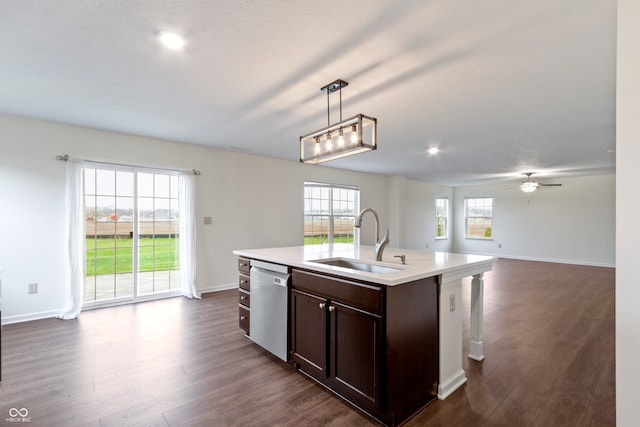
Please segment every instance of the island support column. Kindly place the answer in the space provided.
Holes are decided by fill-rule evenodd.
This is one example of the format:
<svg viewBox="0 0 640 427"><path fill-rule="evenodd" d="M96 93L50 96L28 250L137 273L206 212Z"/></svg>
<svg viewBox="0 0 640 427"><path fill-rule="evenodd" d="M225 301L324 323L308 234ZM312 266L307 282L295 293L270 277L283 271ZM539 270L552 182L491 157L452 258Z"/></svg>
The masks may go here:
<svg viewBox="0 0 640 427"><path fill-rule="evenodd" d="M481 361L484 359L482 338L483 332L483 290L484 286L483 273L474 275L471 284L471 300L470 323L470 345L468 357L477 361Z"/></svg>
<svg viewBox="0 0 640 427"><path fill-rule="evenodd" d="M467 381L466 374L462 366L462 315L461 308L462 278L472 276L470 305L471 309L470 322L470 348L468 357L474 360L480 361L484 360L482 339L483 329L483 272L491 270L491 263L487 266L464 268L451 273L446 273L441 276L439 303L439 373L438 398L442 401Z"/></svg>
<svg viewBox="0 0 640 427"><path fill-rule="evenodd" d="M439 300L439 373L438 399L445 400L451 393L464 384L467 380L465 372L462 367L462 311L460 311L463 275L447 273L442 275L440 287Z"/></svg>

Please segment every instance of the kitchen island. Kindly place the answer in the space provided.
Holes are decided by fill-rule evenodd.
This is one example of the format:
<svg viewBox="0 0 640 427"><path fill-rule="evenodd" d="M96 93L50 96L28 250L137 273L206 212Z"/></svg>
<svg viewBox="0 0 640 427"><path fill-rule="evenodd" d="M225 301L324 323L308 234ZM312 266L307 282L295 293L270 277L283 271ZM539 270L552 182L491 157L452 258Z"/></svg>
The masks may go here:
<svg viewBox="0 0 640 427"><path fill-rule="evenodd" d="M293 279L289 283L289 318L288 337L290 361L304 373L389 425L400 424L435 397L444 399L467 381L462 365L462 314L459 308L464 277L473 276L471 294L470 359L483 360L482 333L483 273L491 270L494 258L483 256L387 248L381 262L375 261L374 247L343 244L239 250L233 252L240 257L240 287L248 280L248 267L253 260L287 266ZM241 322L250 318L250 308L242 306L243 298L250 299L248 295L241 295ZM249 323L245 329L250 337Z"/></svg>

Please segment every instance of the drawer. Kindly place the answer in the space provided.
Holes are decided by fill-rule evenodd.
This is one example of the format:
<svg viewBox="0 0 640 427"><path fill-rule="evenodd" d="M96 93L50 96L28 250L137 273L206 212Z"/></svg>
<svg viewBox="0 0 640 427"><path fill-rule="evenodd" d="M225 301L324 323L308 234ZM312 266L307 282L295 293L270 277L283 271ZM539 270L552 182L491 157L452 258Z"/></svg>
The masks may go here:
<svg viewBox="0 0 640 427"><path fill-rule="evenodd" d="M250 276L248 275L243 274L239 274L239 288L248 291L250 291Z"/></svg>
<svg viewBox="0 0 640 427"><path fill-rule="evenodd" d="M245 330L246 334L249 335L250 327L250 310L247 308L241 305L239 305L239 327L244 330Z"/></svg>
<svg viewBox="0 0 640 427"><path fill-rule="evenodd" d="M250 260L246 258L238 258L238 269L239 271L244 273L249 274L251 266L250 265Z"/></svg>
<svg viewBox="0 0 640 427"><path fill-rule="evenodd" d="M347 304L370 311L378 313L382 313L383 303L383 292L381 287L371 284L359 283L346 280L338 277L328 276L306 271L293 270L292 279L292 288L324 297L328 299Z"/></svg>
<svg viewBox="0 0 640 427"><path fill-rule="evenodd" d="M247 307L250 307L250 293L242 290L239 290L239 301L238 299L239 304L241 304Z"/></svg>

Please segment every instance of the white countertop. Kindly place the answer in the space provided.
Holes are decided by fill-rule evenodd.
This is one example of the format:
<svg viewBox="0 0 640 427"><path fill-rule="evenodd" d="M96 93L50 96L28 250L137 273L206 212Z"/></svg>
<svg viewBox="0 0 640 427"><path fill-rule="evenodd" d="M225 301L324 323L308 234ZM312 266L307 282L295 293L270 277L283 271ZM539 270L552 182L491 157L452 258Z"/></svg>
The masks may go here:
<svg viewBox="0 0 640 427"><path fill-rule="evenodd" d="M360 246L349 244L339 244L329 245L316 245L238 250L232 251L235 255L321 272L328 273L389 286L396 285L428 277L449 273L461 272L467 270L471 267L476 270L489 271L495 258L487 256L391 248L385 248L381 262L375 262L375 251L373 246ZM362 271L343 267L339 267L312 262L316 259L343 258L364 261L378 265L400 268L400 270L382 274ZM402 254L406 255L406 265L402 265L400 259L393 256Z"/></svg>

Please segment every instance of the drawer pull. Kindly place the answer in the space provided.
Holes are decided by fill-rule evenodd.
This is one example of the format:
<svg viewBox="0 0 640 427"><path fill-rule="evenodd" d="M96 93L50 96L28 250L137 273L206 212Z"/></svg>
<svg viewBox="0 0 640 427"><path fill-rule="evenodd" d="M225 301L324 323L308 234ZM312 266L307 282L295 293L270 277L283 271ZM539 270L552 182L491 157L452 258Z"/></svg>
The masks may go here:
<svg viewBox="0 0 640 427"><path fill-rule="evenodd" d="M241 315L240 320L245 320L248 318L246 316L242 316Z"/></svg>
<svg viewBox="0 0 640 427"><path fill-rule="evenodd" d="M335 310L335 306L331 306L331 304L329 307L329 311L332 312Z"/></svg>
<svg viewBox="0 0 640 427"><path fill-rule="evenodd" d="M240 296L241 301L242 300L245 300L247 298L244 296Z"/></svg>
<svg viewBox="0 0 640 427"><path fill-rule="evenodd" d="M324 309L325 307L325 303L319 303L319 307L320 309Z"/></svg>
<svg viewBox="0 0 640 427"><path fill-rule="evenodd" d="M245 284L248 282L245 280L241 279L240 282L241 284Z"/></svg>

